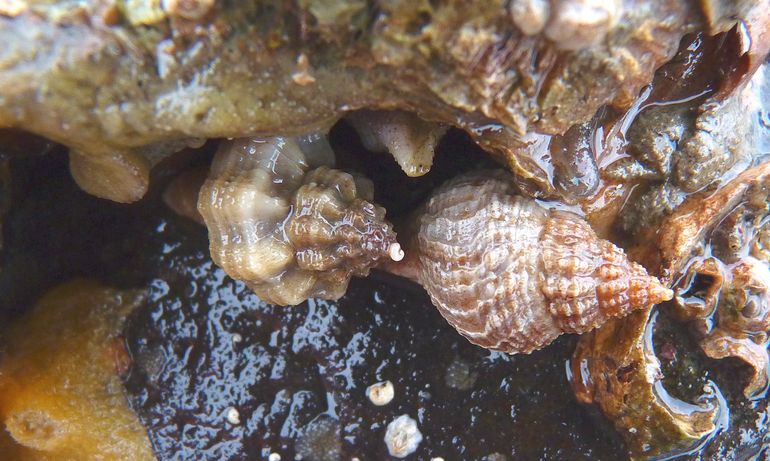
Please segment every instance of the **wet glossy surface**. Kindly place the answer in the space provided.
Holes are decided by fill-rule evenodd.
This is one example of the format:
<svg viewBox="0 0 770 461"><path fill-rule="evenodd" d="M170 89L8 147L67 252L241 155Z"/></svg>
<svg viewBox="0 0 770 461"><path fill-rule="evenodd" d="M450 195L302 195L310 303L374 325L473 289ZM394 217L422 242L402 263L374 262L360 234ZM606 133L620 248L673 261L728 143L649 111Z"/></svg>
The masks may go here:
<svg viewBox="0 0 770 461"><path fill-rule="evenodd" d="M471 346L444 322L419 288L382 276L352 282L349 295L338 303L314 302L290 310L263 305L239 283L227 279L208 259L204 231L195 223L174 216L161 205L157 194L133 208L113 204L84 195L68 178L61 158L16 162L15 196L27 197L15 202L5 232L4 270L0 273L0 310L10 317L26 308L52 285L77 275L91 275L118 287L147 287L153 300L136 313L125 333L136 365L128 378L128 398L148 431L160 459L189 459L194 448L203 450L195 459L265 459L272 451L291 461L299 453L310 459L385 459L388 453L383 439L387 423L405 413L416 419L424 438L416 453L407 459L479 459L498 451L510 459L623 459L623 449L610 426L601 417L575 403L564 373L575 339L569 336L533 355L508 358ZM686 398L688 388L698 395L706 377L715 381L731 403L731 429L712 442L701 459L766 459L768 400L745 401L741 395L744 369L738 363L709 361L687 343L684 331L660 331L657 345L671 394ZM390 404L377 408L365 397L366 386L385 379L393 381L396 396ZM238 410L238 425L225 421L230 406ZM325 446L324 456L309 456L319 444Z"/></svg>
<svg viewBox="0 0 770 461"><path fill-rule="evenodd" d="M381 459L388 455L383 440L386 424L403 413L416 419L424 438L415 455L421 459L439 455L448 459L479 459L495 451L527 459L569 457L573 459L617 458L621 452L606 429L594 423L573 400L564 375L564 362L571 348L569 339L540 354L511 358L471 346L446 325L419 288L394 280L356 280L340 302L312 301L292 309L265 305L240 284L228 279L209 260L198 238L188 238L170 247L160 260L161 276L150 283L151 304L134 316L127 331L128 347L136 362L128 382L131 403L149 427L157 450L167 460L193 449L206 459L242 459L278 452L284 459L294 459L299 446L308 446L308 427L323 418L327 430L340 432L335 451L344 458ZM366 386L387 379L394 383L395 399L384 407L376 407L365 397ZM172 223L162 223L158 235L166 241L179 240L178 231ZM237 409L241 424L231 425L226 418L229 408ZM303 459L341 459L334 456L309 456L306 448ZM553 430L565 435L554 439Z"/></svg>

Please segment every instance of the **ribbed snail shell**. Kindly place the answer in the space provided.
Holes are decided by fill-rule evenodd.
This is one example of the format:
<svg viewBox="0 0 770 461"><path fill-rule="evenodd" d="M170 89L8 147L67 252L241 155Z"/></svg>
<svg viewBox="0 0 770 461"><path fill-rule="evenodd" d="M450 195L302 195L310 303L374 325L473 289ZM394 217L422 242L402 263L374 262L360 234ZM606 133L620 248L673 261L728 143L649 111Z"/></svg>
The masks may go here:
<svg viewBox="0 0 770 461"><path fill-rule="evenodd" d="M317 156L314 139L277 138L245 138L224 142L214 158L209 175L200 191L198 209L208 227L212 259L231 277L243 281L267 302L283 305L296 305L310 297L337 299L344 294L351 276L364 276L383 257L399 258L400 252L391 224L384 219L384 209L371 203L372 187L368 180L323 166L310 170L308 155Z"/></svg>
<svg viewBox="0 0 770 461"><path fill-rule="evenodd" d="M638 264L631 262L619 248L607 241L599 239L587 223L572 213L546 209L533 200L516 195L510 180L498 172L484 172L462 176L442 186L428 202L420 219L418 241L420 280L445 319L473 343L486 348L512 353L528 353L549 344L562 333L582 333L598 327L609 318L623 316L634 310L672 298L672 293Z"/></svg>

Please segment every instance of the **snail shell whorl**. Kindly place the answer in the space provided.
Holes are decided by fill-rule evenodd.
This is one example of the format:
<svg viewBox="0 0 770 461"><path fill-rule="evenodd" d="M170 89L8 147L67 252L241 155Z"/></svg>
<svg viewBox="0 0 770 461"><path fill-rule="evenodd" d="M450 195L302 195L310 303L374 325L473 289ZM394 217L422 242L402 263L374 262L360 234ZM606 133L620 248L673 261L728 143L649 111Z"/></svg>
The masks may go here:
<svg viewBox="0 0 770 461"><path fill-rule="evenodd" d="M533 200L516 195L509 179L499 172L485 172L462 176L442 186L426 205L417 239L420 264L420 280L443 316L462 334L477 345L510 353L527 353L547 345L562 333L582 333L597 327L610 318L625 315L632 311L670 298L672 293L663 287L640 266L628 260L621 250L608 241L600 240L586 222L574 214L546 209Z"/></svg>
<svg viewBox="0 0 770 461"><path fill-rule="evenodd" d="M310 297L336 299L343 295L352 275L366 275L382 256L387 258L395 242L395 235L390 224L384 218L385 210L369 202L372 188L367 180L323 166L310 171L303 147L295 138L250 138L223 142L213 161L210 174L200 191L198 208L209 230L211 258L232 277L243 281L265 301L283 305L296 305Z"/></svg>

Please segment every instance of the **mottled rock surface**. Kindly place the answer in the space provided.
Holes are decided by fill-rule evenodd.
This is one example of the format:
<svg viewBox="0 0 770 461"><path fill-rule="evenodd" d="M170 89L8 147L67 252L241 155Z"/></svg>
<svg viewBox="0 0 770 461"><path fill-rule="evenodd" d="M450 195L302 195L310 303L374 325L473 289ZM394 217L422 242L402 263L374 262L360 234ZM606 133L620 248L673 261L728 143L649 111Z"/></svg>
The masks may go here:
<svg viewBox="0 0 770 461"><path fill-rule="evenodd" d="M292 3L273 1L215 4L207 13L192 20L160 9L92 2L22 1L19 10L0 12L0 81L0 127L20 127L71 147L71 168L79 184L93 194L123 202L138 200L147 189L150 167L192 139L267 134L296 134L328 127L345 112L362 107L411 110L424 118L463 127L498 154L523 178L533 178L548 189L546 165L518 151L518 137L529 131L557 134L591 118L602 105L629 108L656 68L672 57L683 34L710 27L702 21L700 1L630 0L594 25L580 23L580 1L561 0L544 35L524 35L507 12L503 1L384 1L374 8L361 0ZM757 0L737 11L729 6L718 10L713 21L744 14ZM566 50L559 46L561 40L575 49Z"/></svg>

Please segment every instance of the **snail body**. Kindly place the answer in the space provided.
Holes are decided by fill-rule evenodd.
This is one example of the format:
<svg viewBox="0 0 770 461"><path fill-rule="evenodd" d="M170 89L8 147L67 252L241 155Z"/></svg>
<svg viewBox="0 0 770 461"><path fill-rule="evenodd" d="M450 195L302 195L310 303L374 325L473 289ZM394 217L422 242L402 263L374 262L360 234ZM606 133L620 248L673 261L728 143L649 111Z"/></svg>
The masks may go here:
<svg viewBox="0 0 770 461"><path fill-rule="evenodd" d="M512 353L528 353L549 344L562 333L583 333L598 327L610 318L623 316L633 311L671 298L672 293L641 266L629 260L620 249L608 241L599 239L589 225L576 214L547 209L533 200L516 195L511 181L498 172L463 175L442 186L427 203L420 219L416 239L419 269L418 278L445 319L471 342L486 348Z"/></svg>
<svg viewBox="0 0 770 461"><path fill-rule="evenodd" d="M398 258L402 255L391 226L384 218L385 210L372 203L372 186L368 180L318 164L328 162L322 138L315 137L295 138L244 138L223 142L215 156L209 175L200 190L197 207L209 231L211 258L231 277L243 281L265 301L282 305L296 305L311 297L336 300L343 295L352 276L364 276L382 257Z"/></svg>

